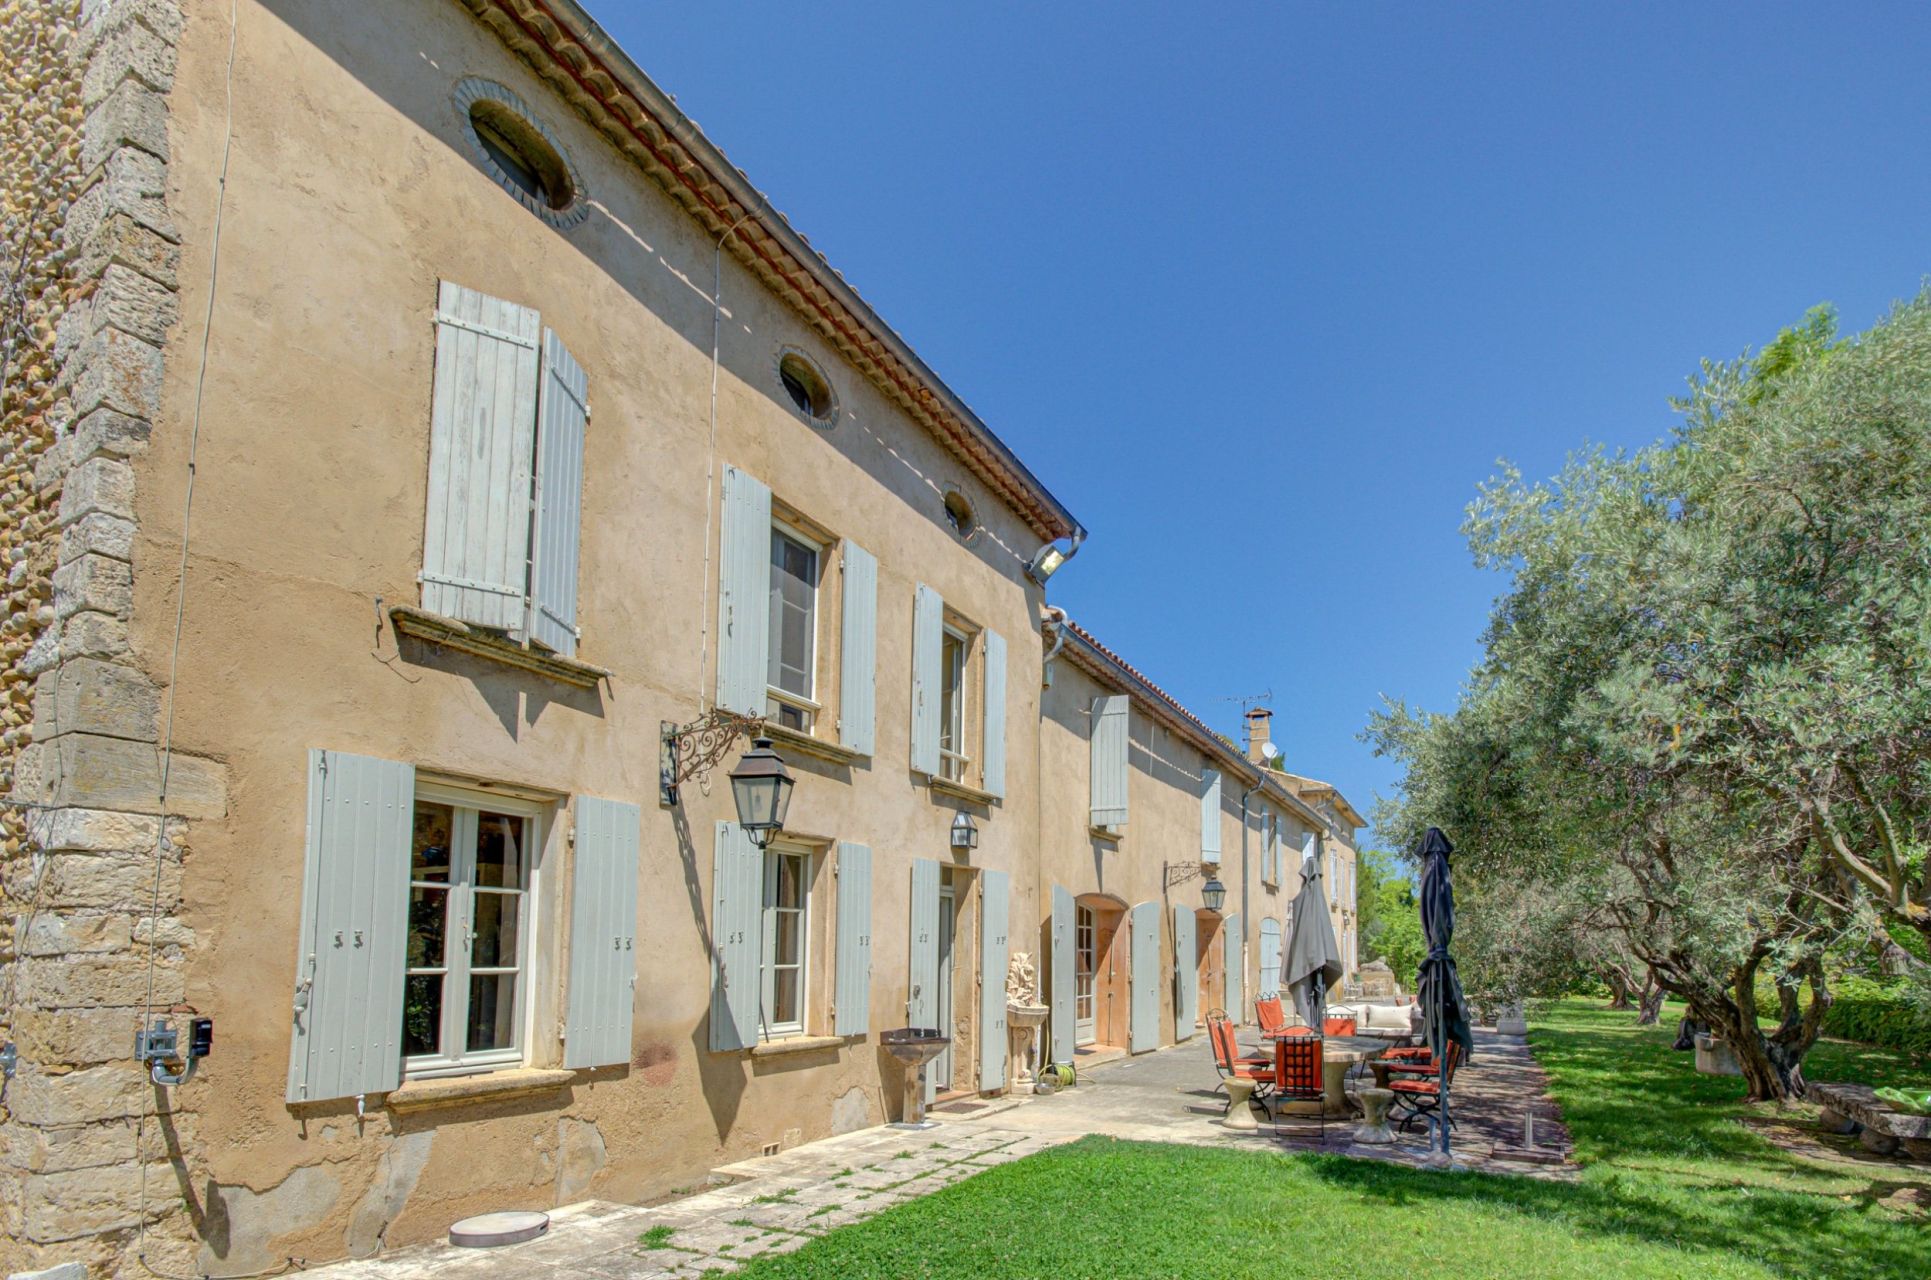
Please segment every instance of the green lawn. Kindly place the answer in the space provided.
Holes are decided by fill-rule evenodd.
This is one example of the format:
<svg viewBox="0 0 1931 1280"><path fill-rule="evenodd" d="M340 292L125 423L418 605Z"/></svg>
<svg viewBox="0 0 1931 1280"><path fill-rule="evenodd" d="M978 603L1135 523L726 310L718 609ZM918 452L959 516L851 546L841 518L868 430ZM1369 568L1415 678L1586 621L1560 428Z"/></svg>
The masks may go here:
<svg viewBox="0 0 1931 1280"><path fill-rule="evenodd" d="M1791 1157L1738 1123L1738 1081L1695 1076L1687 1056L1667 1049L1673 1028L1634 1028L1630 1016L1571 1001L1538 1022L1533 1037L1587 1166L1579 1183L1425 1173L1369 1161L1213 1150L1092 1138L997 1168L745 1269L748 1280L928 1277L1014 1278L1231 1277L1572 1277L1820 1278L1922 1280L1931 1273L1931 1223L1893 1212L1878 1201L1897 1189L1895 1166L1869 1165L1851 1175ZM1895 1054L1825 1044L1815 1054L1813 1078L1861 1078L1877 1083L1928 1073Z"/></svg>

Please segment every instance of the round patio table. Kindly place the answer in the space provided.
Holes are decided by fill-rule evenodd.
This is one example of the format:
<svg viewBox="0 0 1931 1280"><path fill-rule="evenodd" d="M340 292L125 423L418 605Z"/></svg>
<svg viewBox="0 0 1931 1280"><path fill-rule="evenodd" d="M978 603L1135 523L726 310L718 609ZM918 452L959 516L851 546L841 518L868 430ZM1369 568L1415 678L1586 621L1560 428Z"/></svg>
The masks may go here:
<svg viewBox="0 0 1931 1280"><path fill-rule="evenodd" d="M1324 1100L1320 1107L1327 1116L1344 1116L1351 1112L1345 1090L1345 1079L1350 1068L1379 1056L1391 1046L1385 1038L1355 1035L1351 1036L1329 1036L1323 1038L1323 1072ZM1279 1108L1295 1115L1295 1109L1308 1107L1313 1104L1285 1102Z"/></svg>

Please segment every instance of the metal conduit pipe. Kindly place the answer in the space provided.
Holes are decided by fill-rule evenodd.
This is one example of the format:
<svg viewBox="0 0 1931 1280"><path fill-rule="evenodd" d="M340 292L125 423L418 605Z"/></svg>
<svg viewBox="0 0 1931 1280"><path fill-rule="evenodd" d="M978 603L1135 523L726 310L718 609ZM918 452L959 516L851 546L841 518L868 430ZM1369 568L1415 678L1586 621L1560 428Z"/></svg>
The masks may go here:
<svg viewBox="0 0 1931 1280"><path fill-rule="evenodd" d="M1264 786L1265 777L1257 777L1252 785L1244 791L1241 798L1242 854L1240 911L1241 929L1240 947L1242 970L1241 978L1243 999L1247 999L1248 952L1247 939L1250 924L1249 909L1249 855L1248 851L1249 803L1252 795ZM1236 1024L1245 1020L1237 1015ZM1259 998L1256 990L1254 998Z"/></svg>

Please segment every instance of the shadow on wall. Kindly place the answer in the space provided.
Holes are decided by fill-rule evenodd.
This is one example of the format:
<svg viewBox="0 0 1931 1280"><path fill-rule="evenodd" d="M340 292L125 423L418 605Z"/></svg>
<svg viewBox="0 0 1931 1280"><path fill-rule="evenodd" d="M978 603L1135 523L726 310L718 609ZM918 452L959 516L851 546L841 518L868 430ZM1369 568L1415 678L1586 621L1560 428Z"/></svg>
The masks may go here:
<svg viewBox="0 0 1931 1280"><path fill-rule="evenodd" d="M747 1084L747 1076L743 1058L736 1054L713 1054L709 1047L710 1017L708 1000L705 1013L695 1023L690 1037L701 1091L711 1115L718 1142L723 1146L732 1132ZM697 852L684 808L680 803L670 809L691 915L709 964L716 953L697 860Z"/></svg>
<svg viewBox="0 0 1931 1280"><path fill-rule="evenodd" d="M674 208L652 178L599 136L584 138L579 114L550 88L530 85L530 68L491 31L445 0L390 0L381 22L370 21L362 0L263 0L263 7L357 84L420 128L420 144L441 146L445 159L476 172L480 183L494 184L468 144L452 94L465 75L501 80L526 100L541 123L565 135L566 147L585 179L588 217L565 230L533 216L522 218L523 235L558 239L583 260L586 271L616 285L653 314L707 367L711 357L713 310L710 290L714 239L698 224ZM756 333L729 305L720 362L743 386L759 393L798 425L787 446L832 449L882 482L896 497L937 526L946 529L945 491L968 476L964 464L948 456L929 473L870 424L842 406L832 428L809 427L798 413L777 373L780 354L790 335ZM653 245L604 202L606 174L612 167L653 202L662 199L666 220L678 228ZM1022 568L1035 546L1010 546L982 527L966 548L1038 597ZM363 180L381 184L397 208L410 206L424 166L399 162L358 165ZM275 34L244 18L238 42L243 63L274 55ZM864 376L828 347L818 359L836 362L832 376L844 388L867 384ZM574 351L610 353L606 335L564 334ZM474 58L469 42L480 41L499 51L502 61ZM435 274L456 269L452 263L423 263ZM433 307L433 292L419 301L425 317ZM541 296L512 299L542 309ZM511 262L521 255L504 245Z"/></svg>
<svg viewBox="0 0 1931 1280"><path fill-rule="evenodd" d="M446 648L408 636L395 636L398 656L405 665L430 669L469 680L511 740L518 741L523 727L534 727L546 709L553 703L599 719L605 714L601 686L586 688L570 687L536 674L506 669L501 663Z"/></svg>

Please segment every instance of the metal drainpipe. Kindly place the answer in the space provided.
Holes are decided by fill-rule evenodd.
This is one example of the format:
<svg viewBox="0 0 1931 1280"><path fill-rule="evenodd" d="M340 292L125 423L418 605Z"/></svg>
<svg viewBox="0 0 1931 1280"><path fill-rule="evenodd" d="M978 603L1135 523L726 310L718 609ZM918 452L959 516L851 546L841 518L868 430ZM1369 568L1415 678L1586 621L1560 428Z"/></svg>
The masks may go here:
<svg viewBox="0 0 1931 1280"><path fill-rule="evenodd" d="M1263 779L1257 778L1252 786L1243 793L1241 801L1242 836L1241 903L1241 952L1243 995L1244 1003L1247 997L1246 980L1249 970L1248 964L1249 894L1248 818L1250 797L1263 786ZM1237 1024L1245 1019L1238 1018Z"/></svg>
<svg viewBox="0 0 1931 1280"><path fill-rule="evenodd" d="M1041 622L1054 628L1055 643L1042 662L1042 683L1039 691L1040 707L1035 717L1035 783L1036 841L1032 860L1035 868L1035 920L1043 907L1047 921L1044 952L1035 963L1035 975L1044 973L1051 961L1050 902L1046 893L1044 866L1045 830L1043 764L1044 701L1047 693L1045 675L1048 666L1064 646L1067 615L1063 608L1046 604L1043 610L1054 617ZM1041 1065L1050 1060L1050 1038L1042 1042L1040 1055ZM1042 992L1042 1003L1051 1004L1050 975Z"/></svg>

